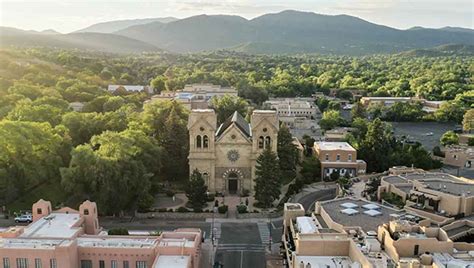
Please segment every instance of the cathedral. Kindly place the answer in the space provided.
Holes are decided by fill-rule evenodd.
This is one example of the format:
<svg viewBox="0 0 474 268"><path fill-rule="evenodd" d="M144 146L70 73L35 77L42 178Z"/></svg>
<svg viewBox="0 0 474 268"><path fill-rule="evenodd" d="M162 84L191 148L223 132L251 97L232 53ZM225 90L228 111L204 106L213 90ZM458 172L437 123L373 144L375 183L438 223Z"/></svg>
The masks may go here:
<svg viewBox="0 0 474 268"><path fill-rule="evenodd" d="M279 123L276 111L266 110L254 110L251 116L251 120L249 124L237 111L218 127L216 112L211 109L200 109L190 111L188 126L190 142L189 161L190 173L197 169L201 172L210 192L217 192L225 194L239 194L245 191L253 194L255 183L255 170L256 160L265 148L269 148L276 153Z"/></svg>

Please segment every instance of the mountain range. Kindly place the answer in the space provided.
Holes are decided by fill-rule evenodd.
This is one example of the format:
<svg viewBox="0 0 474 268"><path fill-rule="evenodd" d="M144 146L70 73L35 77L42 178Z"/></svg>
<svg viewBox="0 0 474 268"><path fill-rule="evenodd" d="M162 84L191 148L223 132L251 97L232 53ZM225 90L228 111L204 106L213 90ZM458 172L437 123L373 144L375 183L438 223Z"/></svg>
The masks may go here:
<svg viewBox="0 0 474 268"><path fill-rule="evenodd" d="M414 27L407 30L401 30L372 23L356 17L345 15L325 15L289 10L278 13L265 15L249 20L239 16L221 15L200 15L181 19L171 18L162 18L114 21L96 24L72 33L63 35L26 33L16 34L9 34L7 45L41 45L48 46L49 42L58 47L65 46L70 47L75 45L79 48L93 49L124 53L162 50L180 53L220 50L229 50L250 53L311 53L361 55L380 53L395 53L450 44L474 45L474 30L455 27L448 27L437 29ZM0 28L0 42L4 44L5 30ZM88 44L89 39L94 44ZM25 42L25 38L32 43Z"/></svg>

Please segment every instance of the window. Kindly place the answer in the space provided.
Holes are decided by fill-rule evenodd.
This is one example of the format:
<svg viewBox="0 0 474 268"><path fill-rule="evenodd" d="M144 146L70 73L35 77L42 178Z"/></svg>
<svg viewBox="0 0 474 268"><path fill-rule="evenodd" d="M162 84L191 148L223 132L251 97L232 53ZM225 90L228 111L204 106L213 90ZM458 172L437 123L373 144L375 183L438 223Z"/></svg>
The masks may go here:
<svg viewBox="0 0 474 268"><path fill-rule="evenodd" d="M35 268L42 268L42 263L41 259L37 258L35 258Z"/></svg>
<svg viewBox="0 0 474 268"><path fill-rule="evenodd" d="M340 161L340 156L341 155L337 154L336 159L336 161Z"/></svg>
<svg viewBox="0 0 474 268"><path fill-rule="evenodd" d="M325 160L328 161L329 159L329 155L327 153L325 156Z"/></svg>
<svg viewBox="0 0 474 268"><path fill-rule="evenodd" d="M17 268L28 268L28 259L26 258L17 258L16 261Z"/></svg>
<svg viewBox="0 0 474 268"><path fill-rule="evenodd" d="M136 268L147 268L147 266L146 261L137 261L136 264Z"/></svg>
<svg viewBox="0 0 474 268"><path fill-rule="evenodd" d="M90 260L81 260L81 268L90 268L94 267L92 265L92 261Z"/></svg>
<svg viewBox="0 0 474 268"><path fill-rule="evenodd" d="M88 209L84 209L84 215L89 215L89 210Z"/></svg>
<svg viewBox="0 0 474 268"><path fill-rule="evenodd" d="M105 268L105 261L103 260L99 260L99 268Z"/></svg>
<svg viewBox="0 0 474 268"><path fill-rule="evenodd" d="M270 148L271 146L271 139L268 135L265 139L265 146L263 147L267 148Z"/></svg>
<svg viewBox="0 0 474 268"><path fill-rule="evenodd" d="M209 140L207 135L204 135L203 140L203 148L208 148L209 146Z"/></svg>
<svg viewBox="0 0 474 268"><path fill-rule="evenodd" d="M37 208L37 214L42 214L42 209L41 208Z"/></svg>
<svg viewBox="0 0 474 268"><path fill-rule="evenodd" d="M127 261L123 261L123 268L129 268L129 262Z"/></svg>
<svg viewBox="0 0 474 268"><path fill-rule="evenodd" d="M116 260L112 260L111 263L111 268L118 268L118 265Z"/></svg>
<svg viewBox="0 0 474 268"><path fill-rule="evenodd" d="M7 257L3 258L3 268L10 268L10 263L9 258L5 258Z"/></svg>
<svg viewBox="0 0 474 268"><path fill-rule="evenodd" d="M348 160L351 161L352 161L352 154L348 154Z"/></svg>
<svg viewBox="0 0 474 268"><path fill-rule="evenodd" d="M199 134L196 138L196 146L197 148L201 148L202 146L201 136Z"/></svg>
<svg viewBox="0 0 474 268"><path fill-rule="evenodd" d="M258 147L259 149L263 149L264 147L264 140L263 136L260 136L258 142Z"/></svg>
<svg viewBox="0 0 474 268"><path fill-rule="evenodd" d="M50 260L50 268L57 268L57 263L55 258L51 259Z"/></svg>

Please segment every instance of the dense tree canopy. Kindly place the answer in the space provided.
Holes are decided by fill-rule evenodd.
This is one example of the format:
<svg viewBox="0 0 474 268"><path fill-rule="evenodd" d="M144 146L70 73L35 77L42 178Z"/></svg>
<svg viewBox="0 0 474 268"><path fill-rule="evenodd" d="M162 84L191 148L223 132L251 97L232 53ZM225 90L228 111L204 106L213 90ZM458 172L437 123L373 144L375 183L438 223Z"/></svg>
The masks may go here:
<svg viewBox="0 0 474 268"><path fill-rule="evenodd" d="M21 193L44 183L53 183L62 178L64 190L71 192L74 186L81 190L75 198L94 198L107 213L117 213L120 206L127 208L149 204L154 185L159 181L188 179L187 157L189 144L186 126L188 112L178 102L144 103L150 96L146 93L129 93L122 89L112 93L106 90L108 84L128 84L151 85L157 93L163 90L178 90L191 83L212 83L237 88L240 98L230 97L211 101L222 122L236 110L245 115L248 111L248 103L259 105L270 97L310 96L318 92L337 96L344 99L350 99L355 88L361 95L376 96L417 96L432 100L448 100L439 110L428 118L416 105L407 106L397 105L388 110L378 106L369 106L366 112L356 104L352 124L356 129L351 140L360 150L370 169L378 171L397 163L420 160L419 165L430 166L422 149L398 143L388 134L389 128L379 121L370 123L364 120L364 112L371 119L377 118L397 120L429 120L461 122L466 110L474 108L473 63L472 57L406 57L398 55L382 55L361 57L309 55L289 56L248 55L224 51L209 53L178 55L166 53L153 53L138 55L118 55L92 52L49 49L13 49L0 51L0 197L11 201ZM335 99L320 98L315 102L324 114L321 126L325 130L345 123L337 111L342 107ZM292 170L293 160L280 155L282 169ZM73 111L69 106L77 101L84 105L83 111ZM315 163L306 163L309 170L316 168ZM403 158L401 153L411 155ZM99 187L106 188L102 194ZM379 150L386 150L381 156ZM280 145L280 149L290 148Z"/></svg>

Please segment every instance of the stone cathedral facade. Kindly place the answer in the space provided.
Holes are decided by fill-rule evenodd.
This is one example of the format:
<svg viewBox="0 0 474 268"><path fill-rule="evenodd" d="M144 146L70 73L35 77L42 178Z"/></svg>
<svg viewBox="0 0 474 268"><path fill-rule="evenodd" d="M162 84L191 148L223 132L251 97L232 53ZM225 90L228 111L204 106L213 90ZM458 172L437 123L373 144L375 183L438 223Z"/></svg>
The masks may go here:
<svg viewBox="0 0 474 268"><path fill-rule="evenodd" d="M255 169L256 160L266 147L276 152L279 123L276 111L264 110L256 110L252 113L250 125L237 111L223 123L217 127L217 117L215 111L211 109L199 109L190 111L188 126L190 142L189 160L190 174L197 168L202 174L210 192L218 192L226 194L240 194L245 190L254 193Z"/></svg>

